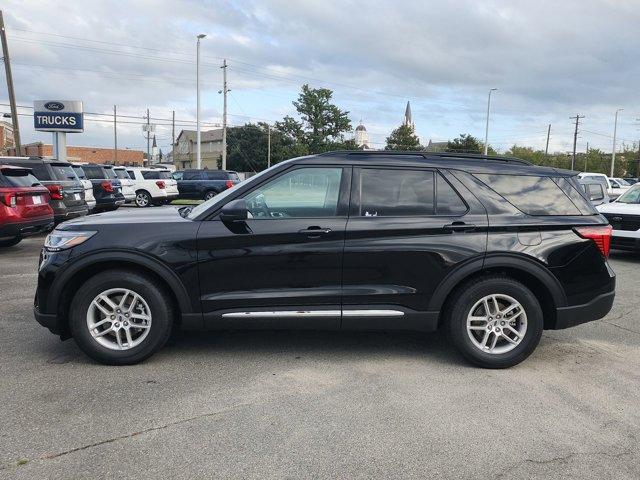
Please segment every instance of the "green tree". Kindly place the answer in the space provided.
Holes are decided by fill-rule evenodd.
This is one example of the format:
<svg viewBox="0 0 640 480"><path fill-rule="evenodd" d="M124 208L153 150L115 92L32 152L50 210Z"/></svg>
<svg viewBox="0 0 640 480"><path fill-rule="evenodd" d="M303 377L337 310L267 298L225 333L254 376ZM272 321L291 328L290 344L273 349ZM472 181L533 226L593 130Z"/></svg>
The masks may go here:
<svg viewBox="0 0 640 480"><path fill-rule="evenodd" d="M394 150L409 151L422 150L423 148L420 143L418 138L414 131L413 127L403 124L391 132L390 136L386 138L386 143L385 150Z"/></svg>
<svg viewBox="0 0 640 480"><path fill-rule="evenodd" d="M469 134L461 134L453 140L448 141L447 147L447 151L453 152L466 153L483 153L484 148L483 143L476 138Z"/></svg>
<svg viewBox="0 0 640 480"><path fill-rule="evenodd" d="M275 128L297 142L305 144L308 149L308 153L319 153L334 149L338 146L350 144L344 138L344 134L352 129L348 115L349 111L344 111L332 103L333 91L324 88L314 89L304 84L297 100L292 103L300 116L300 121L286 115L281 122L276 122Z"/></svg>

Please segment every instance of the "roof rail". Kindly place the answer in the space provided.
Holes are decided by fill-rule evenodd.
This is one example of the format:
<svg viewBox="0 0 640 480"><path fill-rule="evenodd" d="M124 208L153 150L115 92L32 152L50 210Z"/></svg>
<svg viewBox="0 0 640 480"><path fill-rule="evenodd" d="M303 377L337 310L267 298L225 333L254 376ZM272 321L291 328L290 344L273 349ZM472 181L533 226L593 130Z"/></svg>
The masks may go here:
<svg viewBox="0 0 640 480"><path fill-rule="evenodd" d="M505 162L510 163L516 163L526 165L532 165L530 162L516 157L487 155L474 153L440 152L410 151L380 150L338 150L317 154L321 156L327 156L339 154L371 156L401 156L405 155L416 156L421 156L426 159L435 157L446 158L455 158L462 159L466 158Z"/></svg>

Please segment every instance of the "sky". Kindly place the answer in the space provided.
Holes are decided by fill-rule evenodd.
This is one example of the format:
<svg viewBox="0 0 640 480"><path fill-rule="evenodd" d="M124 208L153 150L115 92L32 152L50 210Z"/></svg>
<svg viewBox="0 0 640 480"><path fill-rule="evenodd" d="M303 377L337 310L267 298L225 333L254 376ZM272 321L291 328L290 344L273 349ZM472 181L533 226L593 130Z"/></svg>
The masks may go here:
<svg viewBox="0 0 640 480"><path fill-rule="evenodd" d="M118 145L122 148L147 149L141 123L147 107L156 125L158 144L165 153L170 150L172 110L176 112L177 133L182 128L195 128L196 94L196 35L207 34L201 45L202 121L206 130L221 122L222 103L222 60L227 59L229 125L261 121L273 122L296 113L293 105L302 84L332 89L336 105L348 111L354 129L361 120L368 130L373 148L382 148L389 133L401 123L407 101L411 102L416 131L422 142L445 141L465 132L484 139L488 90L498 88L492 95L489 143L502 153L514 144L544 149L548 127L551 123L550 151L568 151L573 144L573 115L582 114L577 151L592 147L611 152L615 110L621 109L618 126L618 150L637 142L640 137L640 97L637 87L640 76L640 0L549 0L351 1L326 0L225 1L221 0L81 1L2 0L2 6L9 44L23 142L50 141L51 134L34 131L30 108L35 100L83 100L85 112L85 133L68 135L68 145L113 147L113 105L118 108ZM0 74L0 112L9 112L5 77Z"/></svg>

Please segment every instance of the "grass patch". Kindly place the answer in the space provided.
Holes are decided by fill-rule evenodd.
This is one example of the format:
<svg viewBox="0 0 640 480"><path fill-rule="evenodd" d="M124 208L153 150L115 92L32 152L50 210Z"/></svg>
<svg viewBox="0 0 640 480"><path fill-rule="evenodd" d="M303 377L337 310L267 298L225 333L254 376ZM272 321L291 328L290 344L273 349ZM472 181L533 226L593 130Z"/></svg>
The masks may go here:
<svg viewBox="0 0 640 480"><path fill-rule="evenodd" d="M171 205L197 205L203 203L203 200L180 199L175 200L171 201Z"/></svg>

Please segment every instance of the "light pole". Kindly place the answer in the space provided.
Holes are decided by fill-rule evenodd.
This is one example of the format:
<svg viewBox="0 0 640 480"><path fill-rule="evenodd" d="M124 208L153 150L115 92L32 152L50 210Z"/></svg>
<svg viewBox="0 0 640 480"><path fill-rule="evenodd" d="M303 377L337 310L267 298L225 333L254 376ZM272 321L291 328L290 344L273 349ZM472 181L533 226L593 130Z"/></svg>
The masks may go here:
<svg viewBox="0 0 640 480"><path fill-rule="evenodd" d="M616 110L615 115L614 125L613 142L613 148L612 153L611 166L610 177L614 177L614 166L615 164L616 146L617 124L618 120L618 113L624 110L621 108Z"/></svg>
<svg viewBox="0 0 640 480"><path fill-rule="evenodd" d="M196 144L197 142L196 151L196 157L197 169L201 169L201 138L200 117L201 113L200 96L200 43L201 39L207 36L204 34L198 34L197 37L196 81L197 93L197 110L196 114L197 118L197 125Z"/></svg>
<svg viewBox="0 0 640 480"><path fill-rule="evenodd" d="M491 96L492 92L498 90L497 88L493 88L489 90L488 99L487 111L486 122L485 141L484 146L484 155L488 155L488 142L489 120L490 110Z"/></svg>

